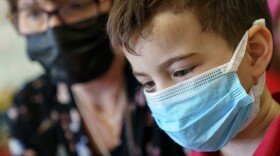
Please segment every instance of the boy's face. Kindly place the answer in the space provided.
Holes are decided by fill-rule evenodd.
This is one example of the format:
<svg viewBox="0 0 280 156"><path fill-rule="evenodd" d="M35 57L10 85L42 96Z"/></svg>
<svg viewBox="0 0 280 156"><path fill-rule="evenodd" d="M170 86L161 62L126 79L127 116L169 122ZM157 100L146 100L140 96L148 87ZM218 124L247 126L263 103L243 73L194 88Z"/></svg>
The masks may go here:
<svg viewBox="0 0 280 156"><path fill-rule="evenodd" d="M143 84L144 88L147 92L153 92L158 91L195 76L220 65L227 63L232 57L234 49L230 49L226 42L215 34L213 33L202 32L199 22L193 14L186 12L179 14L163 13L157 14L152 23L153 27L144 33L149 34L148 37L144 34L145 38L141 37L134 41L133 48L135 52L140 54L140 56L135 55L124 52L131 65L135 76L139 82ZM239 77L243 73L239 72Z"/></svg>
<svg viewBox="0 0 280 156"><path fill-rule="evenodd" d="M161 90L180 82L193 77L213 68L226 63L231 59L234 49L229 48L225 40L212 33L202 32L199 21L197 19L193 14L189 13L173 14L165 12L156 15L152 23L153 27L147 31L148 36L144 34L145 38L141 37L134 41L133 49L141 56L134 55L126 52L124 53L132 66L134 74L139 82L143 84L144 88L147 92L153 92ZM239 76L243 74L239 72ZM244 81L247 81L245 77Z"/></svg>

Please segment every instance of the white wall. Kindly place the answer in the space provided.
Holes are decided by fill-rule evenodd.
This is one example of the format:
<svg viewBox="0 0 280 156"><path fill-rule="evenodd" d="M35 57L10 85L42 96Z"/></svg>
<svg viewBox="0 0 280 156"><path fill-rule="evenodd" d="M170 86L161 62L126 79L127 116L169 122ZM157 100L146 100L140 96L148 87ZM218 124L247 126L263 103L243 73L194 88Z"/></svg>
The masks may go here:
<svg viewBox="0 0 280 156"><path fill-rule="evenodd" d="M25 50L25 43L24 39L17 34L10 22L7 18L8 8L7 4L7 0L0 0L0 91L8 87L18 88L26 81L31 79L41 73L42 73L41 67L35 62L31 62L27 56Z"/></svg>

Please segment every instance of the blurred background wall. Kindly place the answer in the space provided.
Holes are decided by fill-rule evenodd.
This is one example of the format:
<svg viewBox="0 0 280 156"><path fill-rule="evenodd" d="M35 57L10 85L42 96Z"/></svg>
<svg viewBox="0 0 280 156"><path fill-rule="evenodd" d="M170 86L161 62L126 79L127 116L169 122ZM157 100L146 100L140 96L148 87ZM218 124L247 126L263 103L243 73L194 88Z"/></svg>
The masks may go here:
<svg viewBox="0 0 280 156"><path fill-rule="evenodd" d="M25 48L25 43L24 39L17 34L7 17L8 10L7 1L5 0L0 0L0 93L7 90L12 89L16 89L20 87L23 83L41 73L42 71L41 67L35 62L31 62L26 55Z"/></svg>
<svg viewBox="0 0 280 156"><path fill-rule="evenodd" d="M12 98L16 91L27 81L42 73L41 67L36 63L30 61L26 55L25 48L25 43L24 39L17 34L7 17L8 10L7 1L5 0L0 0L0 156L8 155L8 128L5 119L5 113L10 105L12 100Z"/></svg>

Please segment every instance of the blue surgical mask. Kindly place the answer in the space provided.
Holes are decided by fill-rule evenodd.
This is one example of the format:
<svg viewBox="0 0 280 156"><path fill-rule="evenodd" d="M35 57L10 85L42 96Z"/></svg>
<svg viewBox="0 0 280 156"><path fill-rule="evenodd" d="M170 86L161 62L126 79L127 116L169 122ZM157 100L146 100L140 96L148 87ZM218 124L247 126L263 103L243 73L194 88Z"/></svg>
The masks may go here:
<svg viewBox="0 0 280 156"><path fill-rule="evenodd" d="M260 96L264 88L265 74L261 76L257 85L252 87L248 94L242 86L238 77L237 72L239 66L244 56L247 44L248 36L248 32L246 32L235 51L229 63L224 64L180 83L160 91L152 93L144 92L149 106L156 121L160 128L166 132L175 142L186 148L198 151L216 151L223 147L254 120L259 111ZM264 24L264 20L262 19L254 22L258 24Z"/></svg>

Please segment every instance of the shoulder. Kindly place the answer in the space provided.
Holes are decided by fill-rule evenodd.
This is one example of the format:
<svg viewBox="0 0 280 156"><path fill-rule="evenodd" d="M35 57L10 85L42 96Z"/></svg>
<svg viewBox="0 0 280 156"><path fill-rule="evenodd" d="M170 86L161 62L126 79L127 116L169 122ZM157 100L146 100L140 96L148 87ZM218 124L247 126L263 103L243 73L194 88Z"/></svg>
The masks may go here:
<svg viewBox="0 0 280 156"><path fill-rule="evenodd" d="M278 115L270 125L264 137L254 154L255 155L265 155L263 156L270 155L279 155L280 149L280 140L279 142L280 133L279 128L280 130L280 115Z"/></svg>
<svg viewBox="0 0 280 156"><path fill-rule="evenodd" d="M29 121L34 120L39 120L39 116L40 117L47 115L52 107L56 102L56 86L53 85L47 75L42 75L24 84L20 90L16 93L13 99L12 104L8 111L7 110L7 114L10 120L14 121L15 120L21 120L21 116L25 119Z"/></svg>
<svg viewBox="0 0 280 156"><path fill-rule="evenodd" d="M10 124L12 130L21 135L24 136L27 134L23 134L23 131L30 131L32 126L36 127L40 124L41 120L46 116L47 116L50 111L53 104L55 104L55 86L51 85L46 75L41 76L33 80L28 82L24 85L22 87L16 94L13 99L11 107L7 111L7 118Z"/></svg>

